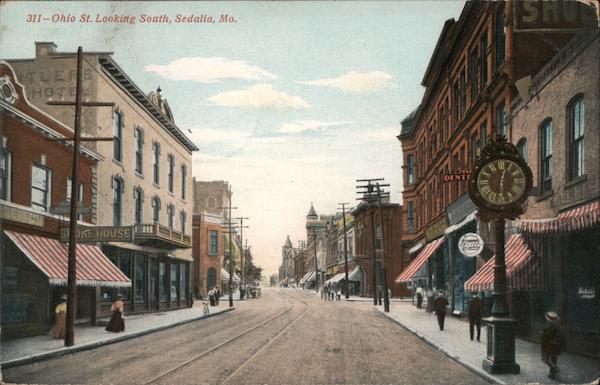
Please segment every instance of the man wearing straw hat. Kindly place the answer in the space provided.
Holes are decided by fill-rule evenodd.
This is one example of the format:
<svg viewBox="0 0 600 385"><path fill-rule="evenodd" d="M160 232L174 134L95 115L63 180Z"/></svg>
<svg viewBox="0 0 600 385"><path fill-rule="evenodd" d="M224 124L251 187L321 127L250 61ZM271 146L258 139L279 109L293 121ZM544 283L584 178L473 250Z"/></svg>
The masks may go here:
<svg viewBox="0 0 600 385"><path fill-rule="evenodd" d="M550 370L548 377L554 379L559 370L557 364L557 359L560 352L563 340L559 325L559 317L556 312L550 311L545 314L545 317L549 324L543 331L541 348L542 352L542 361L549 366Z"/></svg>

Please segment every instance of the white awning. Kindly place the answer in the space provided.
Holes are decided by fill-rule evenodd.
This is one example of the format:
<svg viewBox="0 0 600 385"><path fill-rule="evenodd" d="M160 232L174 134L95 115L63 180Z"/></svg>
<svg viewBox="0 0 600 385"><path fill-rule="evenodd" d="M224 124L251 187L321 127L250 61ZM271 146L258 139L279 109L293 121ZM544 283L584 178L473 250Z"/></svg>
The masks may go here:
<svg viewBox="0 0 600 385"><path fill-rule="evenodd" d="M360 266L356 266L349 274L348 279L350 281L362 281L362 277L363 273L361 268Z"/></svg>
<svg viewBox="0 0 600 385"><path fill-rule="evenodd" d="M336 283L345 278L345 273L343 272L344 273L339 273L337 274L325 281L325 284L329 284L329 283L333 284Z"/></svg>
<svg viewBox="0 0 600 385"><path fill-rule="evenodd" d="M241 280L239 276L235 273L233 275L233 279L231 279L235 282L241 282Z"/></svg>
<svg viewBox="0 0 600 385"><path fill-rule="evenodd" d="M416 246L411 247L408 251L409 255L411 255L415 253L421 249L424 245L424 242L420 242L415 245Z"/></svg>
<svg viewBox="0 0 600 385"><path fill-rule="evenodd" d="M221 280L224 281L228 281L230 276L226 269L222 267L221 270Z"/></svg>
<svg viewBox="0 0 600 385"><path fill-rule="evenodd" d="M449 226L444 232L445 234L449 234L463 227L472 221L476 219L476 215L477 211L474 211L466 217L460 222L456 224Z"/></svg>
<svg viewBox="0 0 600 385"><path fill-rule="evenodd" d="M315 281L316 276L314 272L311 272L309 276L306 280L306 282L310 282Z"/></svg>
<svg viewBox="0 0 600 385"><path fill-rule="evenodd" d="M309 272L305 274L302 278L299 283L301 285L305 283L307 279L312 273L313 272Z"/></svg>

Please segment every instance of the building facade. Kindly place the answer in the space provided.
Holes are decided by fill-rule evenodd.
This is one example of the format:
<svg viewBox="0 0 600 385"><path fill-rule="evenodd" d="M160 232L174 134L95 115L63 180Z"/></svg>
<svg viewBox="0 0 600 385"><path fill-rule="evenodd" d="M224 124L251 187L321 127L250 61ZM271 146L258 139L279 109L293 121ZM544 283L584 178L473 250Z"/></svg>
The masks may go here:
<svg viewBox="0 0 600 385"><path fill-rule="evenodd" d="M194 260L192 268L192 282L196 298L207 298L207 294L210 289L214 287L221 289L221 277L224 248L222 239L223 227L222 216L210 213L202 209L200 213L193 214L193 225L192 230L193 244L192 248Z"/></svg>
<svg viewBox="0 0 600 385"><path fill-rule="evenodd" d="M176 125L168 103L162 96L160 88L146 95L119 66L108 52L90 52L84 54L83 73L83 98L91 101L114 102L114 107L85 108L82 118L82 132L84 136L113 138L111 141L86 142L85 146L99 153L104 159L98 163L97 199L92 202L92 218L98 226L131 227L135 234L135 242L109 242L102 244L102 249L133 283L132 288L121 292L127 312L145 312L190 306L191 225L192 202L191 157L197 148ZM75 52L57 52L55 43L37 42L35 58L8 60L22 78L25 88L31 96L31 103L63 123L70 124L74 121L74 108L48 105L48 100L73 100L77 60ZM102 316L108 316L117 290L103 289L99 294Z"/></svg>
<svg viewBox="0 0 600 385"><path fill-rule="evenodd" d="M280 285L287 287L291 287L296 285L299 281L297 281L294 269L295 265L294 260L295 262L296 251L294 248L288 235L284 244L282 247L282 262L279 269Z"/></svg>
<svg viewBox="0 0 600 385"><path fill-rule="evenodd" d="M14 338L46 333L53 322L54 307L60 302L60 297L66 293L68 245L59 241L61 228L68 227L69 217L68 211L55 212L59 208L68 209L70 205L72 162L72 142L68 140L61 141L56 139L73 137L73 130L29 103L23 88L10 65L0 62L0 119L2 126L0 137L0 184L1 264L2 298L1 321L2 339ZM78 263L77 278L76 321L95 323L97 315L101 310L97 300L99 291L117 287L126 291L131 285L131 281L115 267L98 247L87 244L79 244L75 250ZM103 158L93 151L84 148L79 156L78 174L79 178L78 201L82 207L91 207L96 194L97 164ZM94 218L91 214L80 214L79 221L80 226L91 225Z"/></svg>

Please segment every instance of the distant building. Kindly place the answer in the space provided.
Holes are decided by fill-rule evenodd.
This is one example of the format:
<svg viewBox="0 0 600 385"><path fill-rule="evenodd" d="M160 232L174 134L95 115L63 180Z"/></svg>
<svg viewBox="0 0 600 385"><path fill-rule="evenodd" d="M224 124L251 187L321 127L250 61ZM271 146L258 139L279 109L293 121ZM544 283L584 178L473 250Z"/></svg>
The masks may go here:
<svg viewBox="0 0 600 385"><path fill-rule="evenodd" d="M294 261L296 252L294 248L288 235L284 244L282 247L282 262L279 269L279 274L280 284L286 287L290 287L297 284L294 272Z"/></svg>
<svg viewBox="0 0 600 385"><path fill-rule="evenodd" d="M192 235L193 239L193 247L192 249L194 262L192 268L192 282L194 294L197 298L206 298L208 292L212 287L217 287L221 289L222 263L224 251L223 236L223 220L222 216L208 212L202 209L200 213L195 213L193 216Z"/></svg>

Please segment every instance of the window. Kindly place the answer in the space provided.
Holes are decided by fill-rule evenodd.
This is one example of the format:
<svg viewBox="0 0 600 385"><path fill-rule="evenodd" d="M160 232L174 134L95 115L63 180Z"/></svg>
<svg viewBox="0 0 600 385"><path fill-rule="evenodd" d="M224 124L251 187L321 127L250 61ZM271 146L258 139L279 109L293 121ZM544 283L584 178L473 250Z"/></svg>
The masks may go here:
<svg viewBox="0 0 600 385"><path fill-rule="evenodd" d="M478 92L478 81L477 83L478 64L477 49L473 48L470 54L470 70L471 100L473 103L476 99Z"/></svg>
<svg viewBox="0 0 600 385"><path fill-rule="evenodd" d="M183 211L181 211L180 214L180 219L181 231L184 235L185 233L187 217L186 213Z"/></svg>
<svg viewBox="0 0 600 385"><path fill-rule="evenodd" d="M135 171L140 174L144 173L143 172L143 136L142 132L140 128L136 128L134 132L135 140Z"/></svg>
<svg viewBox="0 0 600 385"><path fill-rule="evenodd" d="M520 155L527 164L528 162L528 158L527 139L525 138L521 138L517 144L517 149Z"/></svg>
<svg viewBox="0 0 600 385"><path fill-rule="evenodd" d="M186 185L187 169L186 165L182 165L181 168L181 199L184 200L186 199Z"/></svg>
<svg viewBox="0 0 600 385"><path fill-rule="evenodd" d="M131 255L129 252L119 251L119 269L129 278L131 278ZM126 301L130 299L130 289L124 289L118 293L122 294L122 299Z"/></svg>
<svg viewBox="0 0 600 385"><path fill-rule="evenodd" d="M505 104L503 101L501 104L497 106L496 113L496 133L499 135L506 136L506 125L505 108Z"/></svg>
<svg viewBox="0 0 600 385"><path fill-rule="evenodd" d="M483 89L487 83L488 71L487 50L488 52L487 35L487 31L481 36L480 47L481 64L480 67L480 78L481 88Z"/></svg>
<svg viewBox="0 0 600 385"><path fill-rule="evenodd" d="M413 233L414 231L414 209L413 202L408 202L407 205L407 221L408 233Z"/></svg>
<svg viewBox="0 0 600 385"><path fill-rule="evenodd" d="M39 165L33 164L32 167L32 181L31 202L31 206L35 209L43 211L48 211L50 206L51 176L51 171L48 169Z"/></svg>
<svg viewBox="0 0 600 385"><path fill-rule="evenodd" d="M67 177L66 192L66 201L70 201L71 200L71 196L72 184L71 177ZM84 187L83 183L79 183L78 194L78 201L81 206L83 206L83 201ZM79 214L77 219L82 220L83 218L83 214Z"/></svg>
<svg viewBox="0 0 600 385"><path fill-rule="evenodd" d="M483 122L480 127L480 141L481 149L482 149L486 146L487 142L487 126L486 122Z"/></svg>
<svg viewBox="0 0 600 385"><path fill-rule="evenodd" d="M114 193L113 202L113 226L121 226L122 206L123 180L117 178L113 178L113 189Z"/></svg>
<svg viewBox="0 0 600 385"><path fill-rule="evenodd" d="M176 301L178 297L177 288L178 290L178 264L171 262L170 265L170 297L171 301Z"/></svg>
<svg viewBox="0 0 600 385"><path fill-rule="evenodd" d="M209 234L210 239L209 248L209 255L215 256L218 252L218 232L216 231L210 231Z"/></svg>
<svg viewBox="0 0 600 385"><path fill-rule="evenodd" d="M175 208L172 204L169 204L167 207L168 226L168 227L172 229L173 229L173 225Z"/></svg>
<svg viewBox="0 0 600 385"><path fill-rule="evenodd" d="M383 240L382 229L380 224L377 224L375 229L376 237L375 244L376 250L381 250L383 247Z"/></svg>
<svg viewBox="0 0 600 385"><path fill-rule="evenodd" d="M408 155L407 158L407 182L409 185L414 183L414 156L412 155Z"/></svg>
<svg viewBox="0 0 600 385"><path fill-rule="evenodd" d="M540 133L540 142L541 146L540 153L540 193L542 194L552 190L552 121L548 120L541 126Z"/></svg>
<svg viewBox="0 0 600 385"><path fill-rule="evenodd" d="M187 298L187 264L183 263L179 263L179 271L180 299L182 300L186 300Z"/></svg>
<svg viewBox="0 0 600 385"><path fill-rule="evenodd" d="M114 150L114 154L113 156L115 160L120 161L122 160L122 118L120 113L114 110L113 118L114 130L113 134L114 140L113 139Z"/></svg>
<svg viewBox="0 0 600 385"><path fill-rule="evenodd" d="M169 154L167 158L168 176L168 191L172 193L173 193L174 185L174 158L173 156Z"/></svg>
<svg viewBox="0 0 600 385"><path fill-rule="evenodd" d="M168 298L168 291L167 293L168 281L169 277L166 270L166 266L165 262L160 262L159 265L159 297L161 301L166 301Z"/></svg>
<svg viewBox="0 0 600 385"><path fill-rule="evenodd" d="M471 150L470 148L471 156L471 165L472 167L475 163L477 159L478 155L478 144L477 133L475 133L471 136L470 140Z"/></svg>
<svg viewBox="0 0 600 385"><path fill-rule="evenodd" d="M160 155L160 146L157 142L153 143L153 183L157 185L159 185L160 179L159 180L159 175L160 167L159 169Z"/></svg>
<svg viewBox="0 0 600 385"><path fill-rule="evenodd" d="M458 115L459 107L458 108L459 101L459 85L458 81L455 81L453 86L452 93L452 116L455 127L454 127L456 130L456 124L458 121Z"/></svg>
<svg viewBox="0 0 600 385"><path fill-rule="evenodd" d="M153 223L159 223L159 219L160 209L161 203L159 198L158 197L154 197L152 200L153 216Z"/></svg>
<svg viewBox="0 0 600 385"><path fill-rule="evenodd" d="M10 182L11 160L11 154L4 147L0 147L0 199L6 200L10 200Z"/></svg>
<svg viewBox="0 0 600 385"><path fill-rule="evenodd" d="M504 5L503 1L500 5L499 10L496 16L495 31L495 41L496 45L495 60L495 68L497 69L503 64L505 57L505 28Z"/></svg>
<svg viewBox="0 0 600 385"><path fill-rule="evenodd" d="M569 120L569 130L568 149L569 153L568 172L569 181L584 175L584 144L585 126L584 117L585 113L584 108L584 99L580 96L570 103L568 114Z"/></svg>
<svg viewBox="0 0 600 385"><path fill-rule="evenodd" d="M134 299L135 303L144 303L145 301L146 273L145 275L145 257L143 254L139 254L135 253L134 272L135 276L134 285Z"/></svg>
<svg viewBox="0 0 600 385"><path fill-rule="evenodd" d="M134 201L135 211L135 224L141 224L143 219L143 190L140 188L136 188L134 192L134 197L135 203Z"/></svg>
<svg viewBox="0 0 600 385"><path fill-rule="evenodd" d="M466 70L462 69L460 73L460 116L462 117L466 109L466 74L465 75Z"/></svg>

